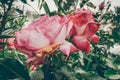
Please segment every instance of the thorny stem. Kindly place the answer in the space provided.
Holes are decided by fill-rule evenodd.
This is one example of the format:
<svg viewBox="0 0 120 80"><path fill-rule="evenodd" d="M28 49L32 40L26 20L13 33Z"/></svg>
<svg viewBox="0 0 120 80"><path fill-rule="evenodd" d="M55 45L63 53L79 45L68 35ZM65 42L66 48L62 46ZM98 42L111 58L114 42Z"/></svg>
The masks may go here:
<svg viewBox="0 0 120 80"><path fill-rule="evenodd" d="M14 0L11 0L11 1L8 6L7 11L5 11L5 4L4 7L4 14L1 21L0 30L0 35L2 33L4 26L5 28L6 20L7 16L9 11L11 10L12 4Z"/></svg>

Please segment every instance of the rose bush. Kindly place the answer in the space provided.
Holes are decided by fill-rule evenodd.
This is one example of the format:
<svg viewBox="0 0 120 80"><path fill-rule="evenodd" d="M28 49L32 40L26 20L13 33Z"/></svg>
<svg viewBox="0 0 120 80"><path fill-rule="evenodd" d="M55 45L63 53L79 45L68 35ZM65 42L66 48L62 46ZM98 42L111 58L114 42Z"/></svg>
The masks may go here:
<svg viewBox="0 0 120 80"><path fill-rule="evenodd" d="M62 52L68 57L69 57L70 53L73 52L80 50L86 51L88 54L90 51L90 46L89 39L92 38L91 41L95 42L95 43L99 41L99 37L92 37L95 33L96 33L99 27L95 21L94 20L93 14L90 10L82 9L78 9L74 12L66 16L61 16L61 17L57 15L52 16L46 15L43 16L39 19L34 21L27 26L23 27L20 31L16 32L16 41L14 42L13 43L14 39L7 40L7 42L10 48L14 48L14 46L20 51L24 53L29 56L28 57L27 64L31 64L31 63L36 66L42 63L44 63L44 58L55 51L57 49L58 49ZM65 40L68 36L71 37L72 37L73 44Z"/></svg>
<svg viewBox="0 0 120 80"><path fill-rule="evenodd" d="M98 5L94 4L91 0L80 0L82 1L74 0L54 0L56 10L54 11L50 10L52 9L50 5L48 5L48 0L41 0L39 3L34 0L0 0L0 24L1 22L0 29L0 63L1 67L0 74L0 80L6 80L16 78L21 78L26 80L30 80L28 77L30 76L32 80L84 80L113 80L120 79L119 69L120 63L119 65L120 58L119 51L118 53L110 47L117 48L113 46L120 43L119 33L120 31L120 18L119 20L120 7L115 7L113 11L112 5L113 7L112 1L107 1L99 2ZM26 11L26 5L32 7L31 3L35 3L39 9L31 11L29 7ZM41 14L41 18L35 20L27 26L21 28L26 22L38 18ZM27 57L27 63L31 67L26 70L25 65ZM89 10L87 9L93 9L94 13ZM21 3L22 1L24 6L22 7ZM88 53L90 52L90 54L84 54L85 52ZM83 9L75 9L79 7ZM99 31L96 33L99 27L100 27ZM58 36L62 37L59 40ZM45 13L42 12L44 8ZM63 32L65 34L62 38ZM27 70L29 70L29 75L27 71ZM54 27L56 29L53 29L53 25ZM18 3L16 6L16 2ZM20 65L18 64L20 61ZM43 64L39 66L39 64ZM45 14L50 14L48 15Z"/></svg>

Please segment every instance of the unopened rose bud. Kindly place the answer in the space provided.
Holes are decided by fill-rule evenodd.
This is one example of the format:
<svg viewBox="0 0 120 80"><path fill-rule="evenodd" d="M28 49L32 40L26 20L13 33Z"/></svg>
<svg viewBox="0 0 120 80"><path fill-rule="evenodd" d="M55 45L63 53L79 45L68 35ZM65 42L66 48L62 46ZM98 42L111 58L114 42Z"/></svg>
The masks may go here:
<svg viewBox="0 0 120 80"><path fill-rule="evenodd" d="M1 43L0 46L0 51L1 51L3 47ZM0 42L3 42L3 39L0 39Z"/></svg>
<svg viewBox="0 0 120 80"><path fill-rule="evenodd" d="M99 9L102 10L104 9L105 5L105 3L103 2L99 5Z"/></svg>

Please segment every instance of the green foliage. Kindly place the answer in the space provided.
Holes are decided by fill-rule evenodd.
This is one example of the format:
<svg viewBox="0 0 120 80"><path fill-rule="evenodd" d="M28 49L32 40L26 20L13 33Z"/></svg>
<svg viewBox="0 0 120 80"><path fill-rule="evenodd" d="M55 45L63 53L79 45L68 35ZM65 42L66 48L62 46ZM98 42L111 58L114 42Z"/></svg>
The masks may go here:
<svg viewBox="0 0 120 80"><path fill-rule="evenodd" d="M21 0L23 3L27 4L27 0Z"/></svg>
<svg viewBox="0 0 120 80"><path fill-rule="evenodd" d="M0 35L0 38L4 38L2 39L7 38L12 38L14 36L4 35Z"/></svg>
<svg viewBox="0 0 120 80"><path fill-rule="evenodd" d="M43 6L45 10L45 12L49 14L50 12L48 5L47 5L46 1L43 0L44 2Z"/></svg>
<svg viewBox="0 0 120 80"><path fill-rule="evenodd" d="M26 80L30 80L30 78L26 67L17 60L16 59L8 58L0 58L0 80L5 80L17 78L25 79Z"/></svg>
<svg viewBox="0 0 120 80"><path fill-rule="evenodd" d="M112 36L116 43L120 43L120 36L119 38L120 32L120 22L119 24L120 20L120 7L115 7L115 12L113 14L113 20L112 18L113 24L117 27L114 28L112 32L113 32L113 35Z"/></svg>
<svg viewBox="0 0 120 80"><path fill-rule="evenodd" d="M31 80L75 80L111 80L120 79L120 55L115 53L112 53L108 50L116 43L120 44L120 36L119 38L120 32L120 7L115 7L114 11L109 9L111 5L112 4L108 1L104 9L102 10L98 10L94 15L96 21L101 23L100 27L101 26L103 26L104 27L97 32L97 33L100 37L100 41L98 44L92 43L91 44L92 49L90 54L85 54L85 52L78 52L71 53L69 58L67 58L59 51L57 51L53 54L47 57L46 58L45 64L41 65L34 71L29 71L29 73L28 75L28 73L25 66L26 56L22 54L16 50L10 50L7 48L7 44L4 42L9 38L14 37L14 33L22 27L27 20L26 15L24 10L18 8L13 5L14 1L15 0L0 0L0 35L1 33L0 38L4 39L3 42L0 42L0 46L1 44L3 48L4 49L0 51L0 80L11 78L16 78L21 77L27 80L29 80L29 76L30 73L31 77ZM43 7L46 13L52 16L57 14L60 15L68 14L75 10L77 5L78 4L79 4L81 8L85 6L95 9L96 9L96 6L88 0L81 0L80 4L79 1L77 0L53 0L55 3L58 10L59 11L55 11L51 12L46 0L39 0L38 6L40 11ZM110 33L102 29L110 22L111 22L113 27L114 25L115 27L111 29L112 34L108 34ZM28 0L19 0L22 2L27 5L29 5L27 1ZM38 15L43 15L38 12ZM36 0L31 0L32 2ZM1 73L4 72L5 74Z"/></svg>

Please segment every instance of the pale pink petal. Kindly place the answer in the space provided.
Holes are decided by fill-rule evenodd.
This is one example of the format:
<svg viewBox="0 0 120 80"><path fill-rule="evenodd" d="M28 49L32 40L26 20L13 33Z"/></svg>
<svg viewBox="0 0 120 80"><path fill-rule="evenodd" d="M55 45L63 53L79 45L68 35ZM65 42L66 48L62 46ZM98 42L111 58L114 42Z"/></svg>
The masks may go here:
<svg viewBox="0 0 120 80"><path fill-rule="evenodd" d="M63 26L61 30L57 36L56 35L55 41L56 43L61 44L65 41L67 30L66 31L66 26Z"/></svg>
<svg viewBox="0 0 120 80"><path fill-rule="evenodd" d="M73 23L71 22L69 22L67 26L67 36L70 35L71 35L71 31L73 27Z"/></svg>
<svg viewBox="0 0 120 80"><path fill-rule="evenodd" d="M62 27L58 21L57 22L55 18L55 21L53 18L53 20L48 22L46 25L47 26L44 26L40 29L41 31L46 37L47 38L51 41L52 40L53 42L53 40L59 33L62 28Z"/></svg>
<svg viewBox="0 0 120 80"><path fill-rule="evenodd" d="M83 26L78 27L80 26L75 26L76 34L77 35L82 35L84 33L85 29L87 26L85 25L81 25Z"/></svg>
<svg viewBox="0 0 120 80"><path fill-rule="evenodd" d="M40 27L41 24L42 26L47 19L48 21L49 15L46 15L39 18L40 19L35 20L29 24L29 25L22 28L22 30L27 29L34 29L36 27Z"/></svg>
<svg viewBox="0 0 120 80"><path fill-rule="evenodd" d="M41 32L40 30L39 32L34 29L34 30L29 31L29 37L27 41L28 41L26 47L26 48L34 50L37 50L41 48L45 47L49 45L49 41Z"/></svg>
<svg viewBox="0 0 120 80"><path fill-rule="evenodd" d="M78 50L74 45L69 42L65 41L64 44L59 47L59 50L65 54L67 58L68 56L69 58L70 53L75 52L73 51L78 51Z"/></svg>
<svg viewBox="0 0 120 80"><path fill-rule="evenodd" d="M27 44L29 35L29 31L27 30L24 30L16 32L16 36L17 44L21 47L26 45Z"/></svg>
<svg viewBox="0 0 120 80"><path fill-rule="evenodd" d="M32 50L29 50L24 47L20 47L16 45L18 44L15 45L16 49L25 54L29 56L31 56L33 52Z"/></svg>

